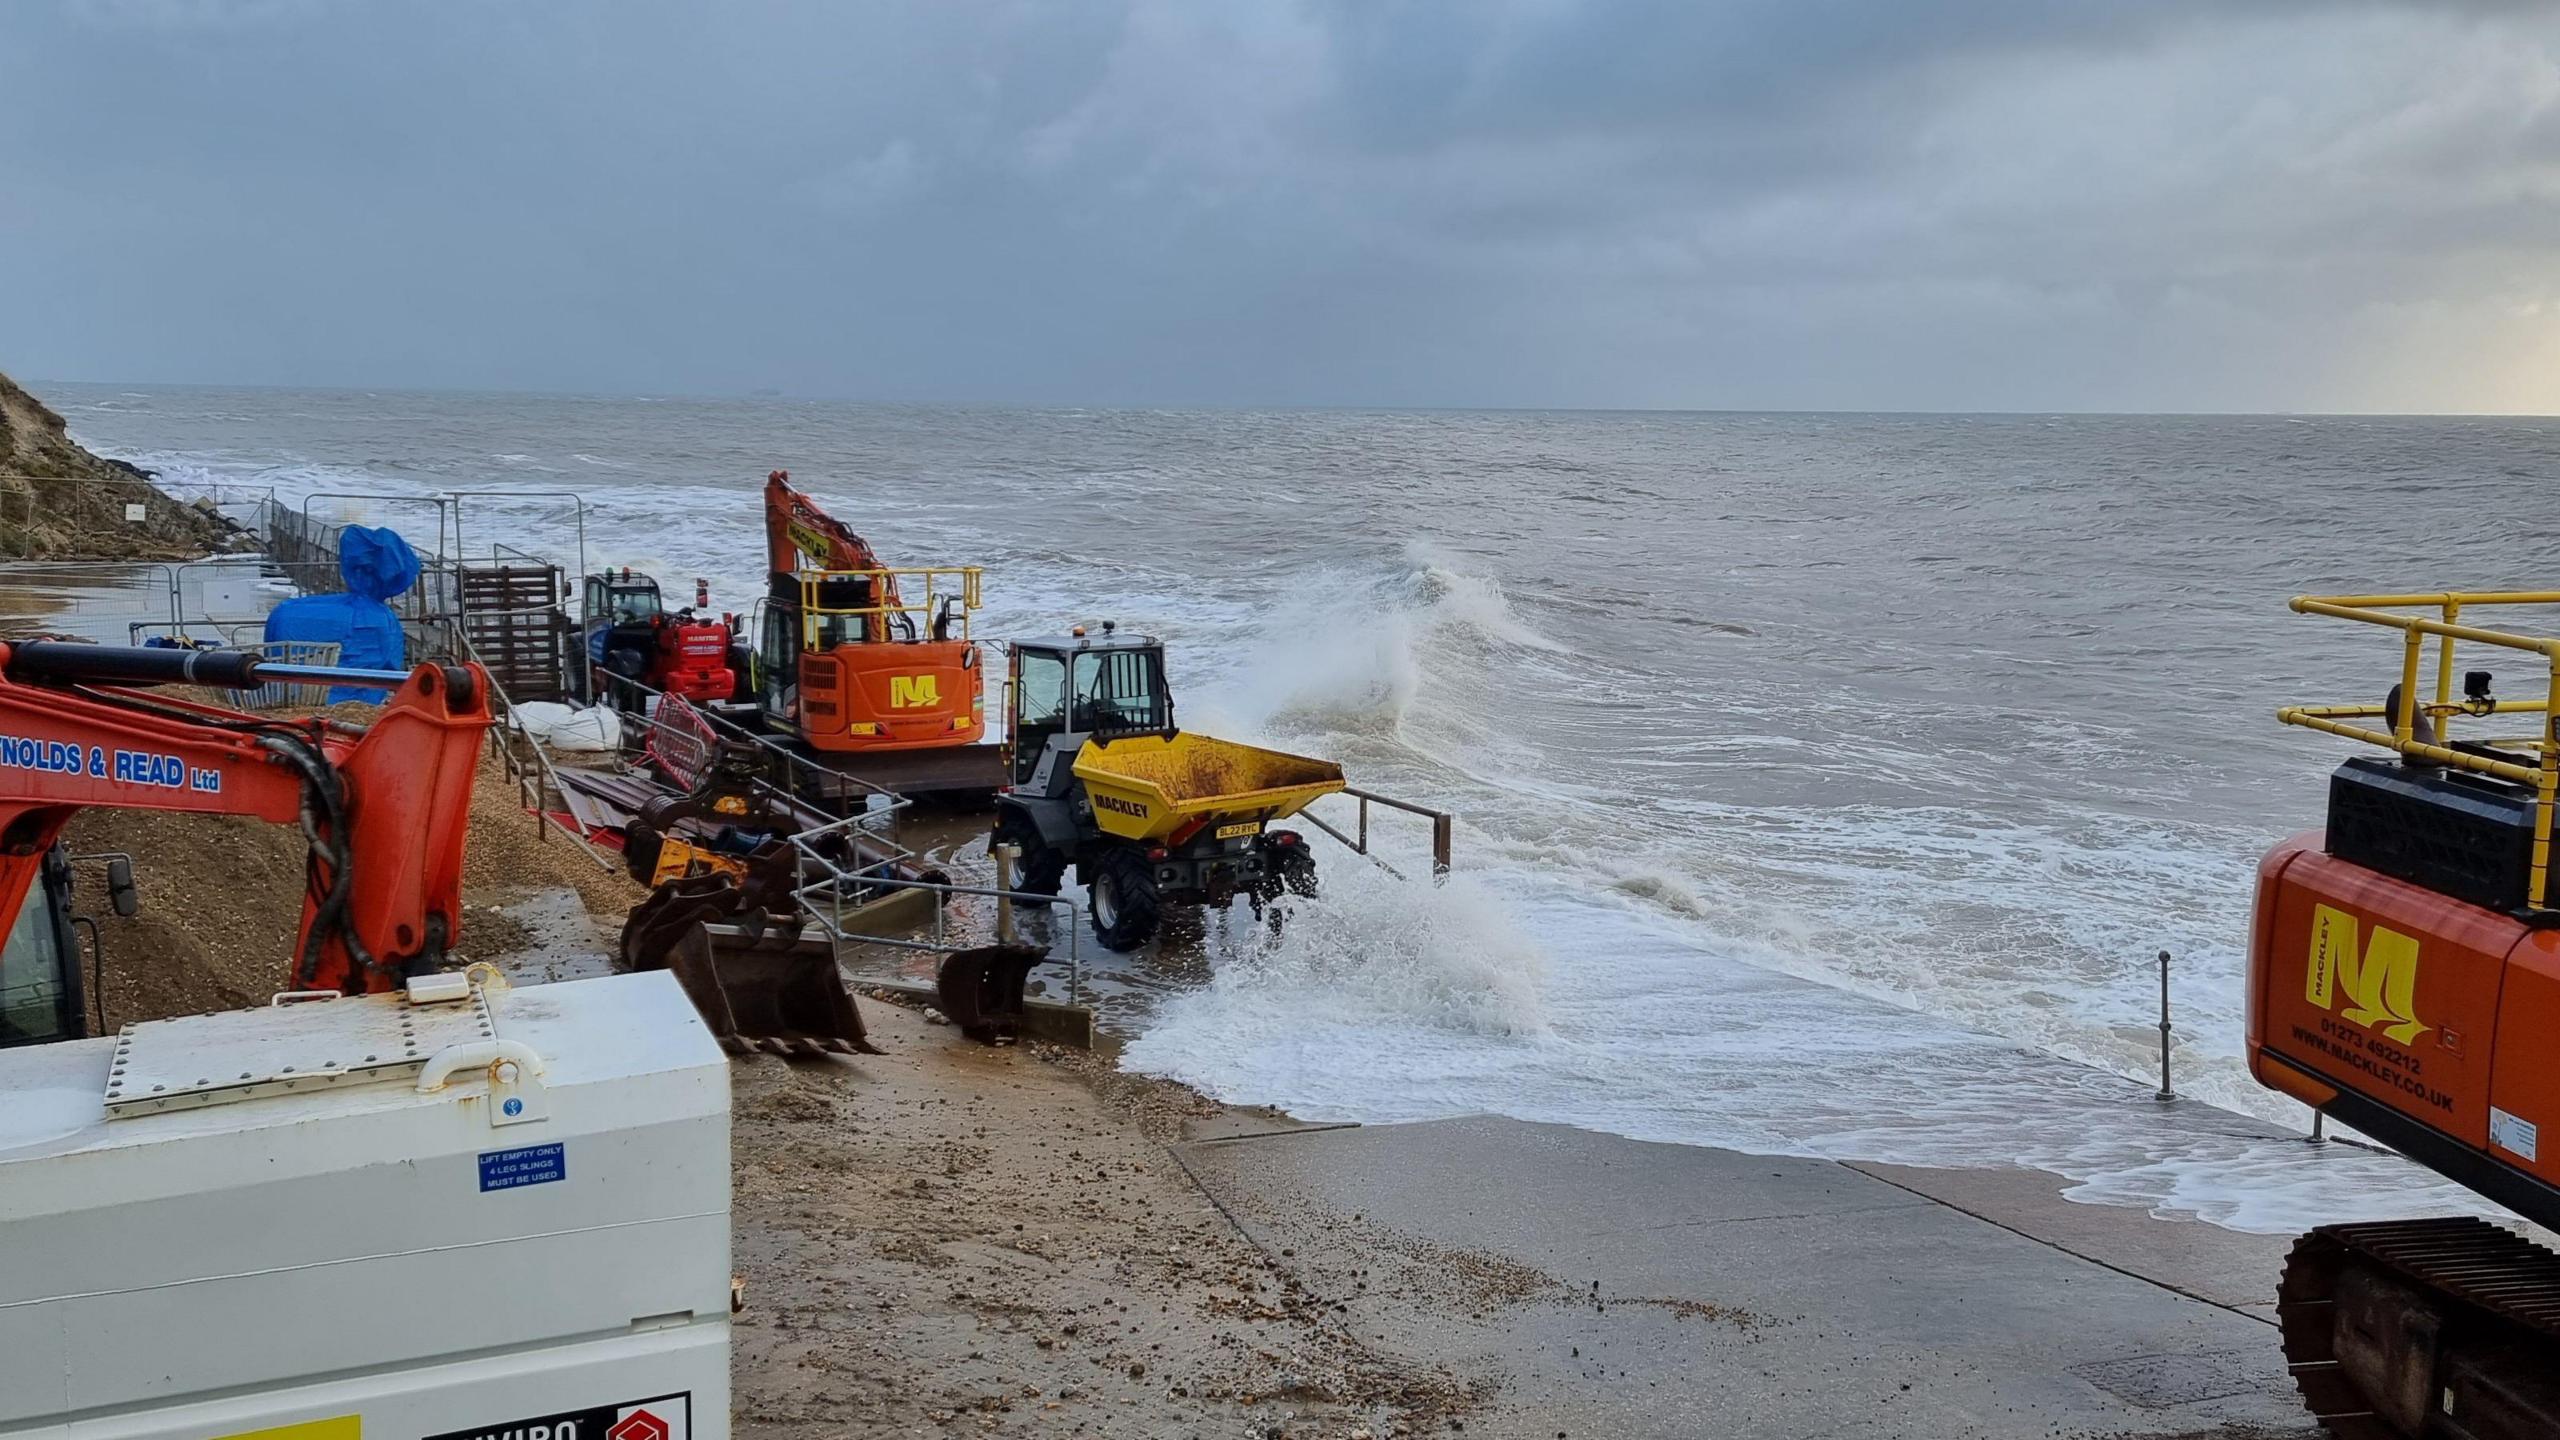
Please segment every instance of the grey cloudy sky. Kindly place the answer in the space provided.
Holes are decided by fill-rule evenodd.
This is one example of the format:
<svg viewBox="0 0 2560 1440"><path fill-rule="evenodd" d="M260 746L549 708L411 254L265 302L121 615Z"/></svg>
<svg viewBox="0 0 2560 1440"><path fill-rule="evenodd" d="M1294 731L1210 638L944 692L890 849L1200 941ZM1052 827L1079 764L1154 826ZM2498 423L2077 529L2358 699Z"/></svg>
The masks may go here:
<svg viewBox="0 0 2560 1440"><path fill-rule="evenodd" d="M0 17L0 368L47 378L841 396L1048 403L1566 405L1739 408L2560 410L2560 4L2391 0L1452 0L1175 0L658 3L654 0L12 0Z"/></svg>

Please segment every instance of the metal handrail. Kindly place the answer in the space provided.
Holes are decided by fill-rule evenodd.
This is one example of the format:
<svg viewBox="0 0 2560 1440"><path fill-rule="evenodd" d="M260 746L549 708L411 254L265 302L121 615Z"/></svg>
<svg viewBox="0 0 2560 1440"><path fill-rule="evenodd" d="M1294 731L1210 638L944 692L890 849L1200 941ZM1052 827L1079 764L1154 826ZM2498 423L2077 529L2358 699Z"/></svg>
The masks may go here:
<svg viewBox="0 0 2560 1440"><path fill-rule="evenodd" d="M549 558L507 543L492 541L491 546L491 562L495 564L507 564L509 556L517 557L535 567L547 569L558 569L557 563Z"/></svg>
<svg viewBox="0 0 2560 1440"><path fill-rule="evenodd" d="M68 623L71 616L87 613L109 621L174 605L172 586L173 562L120 560L0 558L0 575L32 592L47 588L106 590L109 595L65 597L71 605L47 604L42 613L14 613L1 618L12 627L39 625L51 628ZM81 608L90 599L114 599L114 608L103 615Z"/></svg>
<svg viewBox="0 0 2560 1440"><path fill-rule="evenodd" d="M711 709L696 707L696 712L707 722L738 740L756 745L796 769L836 780L847 781L867 792L867 797L879 797L888 801L892 809L902 808L911 803L908 798L864 778L821 766L777 743L773 738L751 731ZM664 696L666 692L637 678L616 675L610 683L649 696ZM643 722L653 726L659 724L654 716L643 714Z"/></svg>
<svg viewBox="0 0 2560 1440"><path fill-rule="evenodd" d="M240 631L251 631L263 635L264 617L208 617L200 620L176 622L166 620L132 621L127 626L129 643L140 645L154 632L167 632L171 638L186 643L196 643L192 632L199 627L210 627L221 633L220 645L229 646L241 645Z"/></svg>
<svg viewBox="0 0 2560 1440"><path fill-rule="evenodd" d="M424 504L436 507L438 518L438 547L434 559L444 559L442 541L450 524L449 514L452 503L449 492L396 494L373 492L314 491L304 494L297 508L305 530L342 530L351 522L320 519L312 514L312 502L320 500L361 500L413 505Z"/></svg>
<svg viewBox="0 0 2560 1440"><path fill-rule="evenodd" d="M844 570L806 570L794 572L800 587L803 648L816 645L818 618L836 616L882 620L893 615L919 615L931 620L937 611L936 598L959 600L960 634L945 639L970 640L973 613L980 608L982 566L926 566ZM851 607L821 606L817 600L818 587L825 583L848 580L874 581L875 594L893 593L899 576L923 581L924 593L920 602ZM958 576L961 582L958 595L936 591L936 577Z"/></svg>
<svg viewBox="0 0 2560 1440"><path fill-rule="evenodd" d="M548 829L558 829L608 873L617 868L616 863L597 849L581 834L560 823L543 805L539 788L531 796L529 808L535 817L538 835ZM492 738L511 781L516 784L520 800L527 795L526 772L509 742L493 728ZM552 765L540 739L519 728L531 748L543 782L555 789L562 789L556 768ZM493 696L510 716L516 707L497 678L483 663L482 670ZM467 635L457 629L453 637L464 658L479 663Z"/></svg>
<svg viewBox="0 0 2560 1440"><path fill-rule="evenodd" d="M452 534L457 555L468 554L463 532L463 508L460 501L473 498L493 498L509 500L548 500L568 502L573 509L577 554L577 576L581 582L590 571L586 527L586 503L582 495L572 491L504 489L479 490L475 489L440 492L453 502L451 513Z"/></svg>
<svg viewBox="0 0 2560 1440"><path fill-rule="evenodd" d="M792 898L838 942L935 952L947 951L945 906L934 906L933 939L929 942L853 933L844 929L845 886L918 890L941 895L973 895L999 899L1014 905L1026 904L1067 909L1069 1003L1081 1005L1081 931L1074 921L1075 903L1062 897L991 887L927 881L874 872L890 861L871 862L848 870L820 852L818 845L825 837L864 818L853 816L789 837L803 864L804 877L810 864L826 872L823 879L796 887Z"/></svg>
<svg viewBox="0 0 2560 1440"><path fill-rule="evenodd" d="M1340 843L1401 880L1402 873L1369 850L1369 808L1371 804L1427 818L1432 822L1433 876L1446 876L1451 869L1455 816L1447 812L1346 785L1339 793L1357 800L1356 835L1347 835L1313 811L1313 800L1299 815Z"/></svg>
<svg viewBox="0 0 2560 1440"><path fill-rule="evenodd" d="M2560 639L2460 623L2465 607L2560 605L2560 591L2506 591L2318 597L2298 596L2289 605L2296 612L2354 621L2398 630L2404 638L2397 709L2387 715L2380 706L2286 706L2276 711L2278 721L2389 749L2404 757L2508 781L2527 788L2534 796L2534 821L2526 902L2537 910L2547 906L2555 804L2560 798L2560 668ZM2542 699L2513 702L2454 698L2455 647L2458 640L2540 655L2548 669ZM2500 743L2535 751L2536 763L2527 765L2416 738L2416 721L2422 713L2434 723L2437 743L2447 740L2455 719L2504 713L2542 715L2540 736ZM2422 703L2418 696L2424 652L2431 637L2439 643L2434 701ZM2388 731L2346 723L2351 720L2389 718ZM2441 618L2390 612L2413 607L2434 607Z"/></svg>
<svg viewBox="0 0 2560 1440"><path fill-rule="evenodd" d="M201 586L212 572L252 569L261 574L270 570L282 572L286 567L265 554L208 557L171 564L169 573L170 615L173 623L181 627L196 623L215 625L222 623L207 610L191 617L186 610L185 589L191 578ZM281 574L280 578L302 590L299 580L289 574Z"/></svg>
<svg viewBox="0 0 2560 1440"><path fill-rule="evenodd" d="M839 781L849 781L863 790L864 808L818 829L826 831L847 823L866 825L881 819L891 824L890 832L869 831L875 841L898 853L878 864L920 860L920 855L895 837L896 818L915 804L914 800L860 777L824 768L774 742L771 737L759 735L710 710L698 707L693 711L707 723L737 739L755 745L783 761L789 768ZM645 705L637 714L619 711L648 729L674 731ZM789 804L797 804L798 797L760 778L753 782L756 788ZM615 682L646 695L662 697L667 693L637 679L617 676ZM875 807L870 802L876 798L884 802Z"/></svg>

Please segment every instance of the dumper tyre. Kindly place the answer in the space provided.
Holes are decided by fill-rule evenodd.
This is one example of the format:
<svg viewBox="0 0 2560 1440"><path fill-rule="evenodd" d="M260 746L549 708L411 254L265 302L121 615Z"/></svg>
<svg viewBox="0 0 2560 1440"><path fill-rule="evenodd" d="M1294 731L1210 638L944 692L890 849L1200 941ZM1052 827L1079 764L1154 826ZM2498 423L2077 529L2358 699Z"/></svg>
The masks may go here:
<svg viewBox="0 0 2560 1440"><path fill-rule="evenodd" d="M1016 868L1014 889L1023 893L1054 896L1060 892L1068 858L1064 852L1042 846L1035 840L1021 852Z"/></svg>
<svg viewBox="0 0 2560 1440"><path fill-rule="evenodd" d="M993 844L1016 846L1017 859L1011 888L1017 892L1053 896L1059 893L1069 858L1064 852L1048 845L1028 817L1009 812L998 821L992 840Z"/></svg>
<svg viewBox="0 0 2560 1440"><path fill-rule="evenodd" d="M1291 895L1304 898L1315 898L1319 892L1316 861L1313 855L1302 845L1273 846L1270 863L1277 884Z"/></svg>
<svg viewBox="0 0 2560 1440"><path fill-rule="evenodd" d="M1121 845L1104 851L1087 879L1089 911L1097 939L1106 948L1120 952L1133 951L1146 943L1158 928L1162 906L1152 863L1137 848Z"/></svg>

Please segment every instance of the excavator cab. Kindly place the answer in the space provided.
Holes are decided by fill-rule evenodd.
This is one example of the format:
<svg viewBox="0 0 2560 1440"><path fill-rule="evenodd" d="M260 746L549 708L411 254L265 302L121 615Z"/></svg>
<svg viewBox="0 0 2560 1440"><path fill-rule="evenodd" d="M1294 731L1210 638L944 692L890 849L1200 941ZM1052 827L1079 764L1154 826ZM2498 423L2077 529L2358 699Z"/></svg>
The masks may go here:
<svg viewBox="0 0 2560 1440"><path fill-rule="evenodd" d="M141 909L130 856L119 853L75 857L59 842L46 852L17 917L0 943L0 1048L86 1037L93 1033L88 1014L93 1003L103 1011L105 995L92 996L82 974L79 934L84 927L88 932L93 973L104 974L103 940L91 917L74 911L75 861L103 861L108 904L115 915L131 919Z"/></svg>
<svg viewBox="0 0 2560 1440"><path fill-rule="evenodd" d="M764 613L759 659L759 698L771 724L795 732L820 751L889 751L976 743L984 736L983 679L967 619L977 602L976 569L915 569L854 574L821 571L777 574ZM923 604L912 603L894 584L901 577L923 593ZM937 619L951 638L928 638Z"/></svg>
<svg viewBox="0 0 2560 1440"><path fill-rule="evenodd" d="M49 851L0 948L0 1048L78 1038L87 1034L87 1002L78 961L79 951L71 906L72 867L61 845Z"/></svg>

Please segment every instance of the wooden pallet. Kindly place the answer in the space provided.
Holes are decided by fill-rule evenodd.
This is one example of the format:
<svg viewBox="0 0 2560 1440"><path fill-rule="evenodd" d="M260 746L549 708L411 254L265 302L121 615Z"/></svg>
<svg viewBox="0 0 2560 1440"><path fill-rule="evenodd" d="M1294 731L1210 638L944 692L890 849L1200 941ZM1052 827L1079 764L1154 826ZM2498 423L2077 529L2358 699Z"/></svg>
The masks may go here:
<svg viewBox="0 0 2560 1440"><path fill-rule="evenodd" d="M559 607L563 574L558 566L502 563L465 566L460 571L462 623L472 651L512 701L562 700L568 695L567 659L570 623Z"/></svg>

